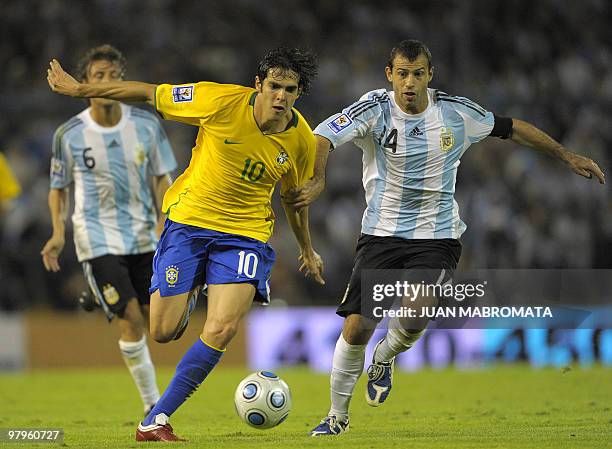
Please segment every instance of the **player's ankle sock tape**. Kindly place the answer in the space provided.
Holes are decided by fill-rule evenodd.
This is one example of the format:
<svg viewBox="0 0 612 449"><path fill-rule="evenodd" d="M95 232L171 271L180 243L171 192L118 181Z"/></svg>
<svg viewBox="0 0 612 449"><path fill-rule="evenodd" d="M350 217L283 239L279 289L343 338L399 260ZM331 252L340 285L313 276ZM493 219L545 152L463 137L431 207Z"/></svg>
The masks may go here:
<svg viewBox="0 0 612 449"><path fill-rule="evenodd" d="M407 331L400 327L392 327L390 326L382 343L378 346L374 355L374 362L388 361L399 354L411 348L416 341L424 334L425 330L417 331Z"/></svg>
<svg viewBox="0 0 612 449"><path fill-rule="evenodd" d="M146 336L144 335L139 341L133 342L128 342L123 340L119 340L118 344L120 349L123 356L129 359L137 358L146 346Z"/></svg>
<svg viewBox="0 0 612 449"><path fill-rule="evenodd" d="M347 343L342 334L341 334L336 344L333 359L333 366L330 380L331 394L331 408L329 414L334 415L341 420L347 420L349 405L355 385L363 370L366 345L351 345Z"/></svg>
<svg viewBox="0 0 612 449"><path fill-rule="evenodd" d="M152 404L156 403L159 398L159 391L157 387L156 380L155 371L148 347L146 343L146 336L143 336L138 342L127 342L119 339L119 347L123 358L131 374L143 401L145 410L148 410Z"/></svg>
<svg viewBox="0 0 612 449"><path fill-rule="evenodd" d="M175 374L166 390L153 409L145 419L142 425L149 425L153 423L156 415L162 413L170 417L182 404L199 386L217 364L223 352L215 350L198 339L183 357L177 366Z"/></svg>

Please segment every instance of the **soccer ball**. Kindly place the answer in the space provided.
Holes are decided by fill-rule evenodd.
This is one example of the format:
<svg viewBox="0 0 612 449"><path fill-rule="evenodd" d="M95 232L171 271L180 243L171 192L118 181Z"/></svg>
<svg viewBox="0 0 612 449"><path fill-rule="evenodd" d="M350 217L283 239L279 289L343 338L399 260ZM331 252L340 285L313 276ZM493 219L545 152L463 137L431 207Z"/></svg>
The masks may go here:
<svg viewBox="0 0 612 449"><path fill-rule="evenodd" d="M246 424L258 429L267 429L277 426L287 418L292 406L291 394L288 385L274 373L269 371L259 371L251 374L241 381L236 390L234 401L237 414Z"/></svg>

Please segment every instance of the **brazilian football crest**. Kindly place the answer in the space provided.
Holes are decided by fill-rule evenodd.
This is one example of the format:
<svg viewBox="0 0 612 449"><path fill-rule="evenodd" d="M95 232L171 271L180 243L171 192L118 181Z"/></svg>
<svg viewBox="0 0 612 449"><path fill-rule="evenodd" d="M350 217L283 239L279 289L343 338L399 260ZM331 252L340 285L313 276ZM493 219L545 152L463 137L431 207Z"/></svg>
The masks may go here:
<svg viewBox="0 0 612 449"><path fill-rule="evenodd" d="M103 295L106 303L110 306L115 305L119 301L120 297L116 289L110 284L106 284L103 288Z"/></svg>
<svg viewBox="0 0 612 449"><path fill-rule="evenodd" d="M178 279L178 267L171 265L172 266L168 266L165 270L166 277L166 281L169 286L173 286L177 283Z"/></svg>
<svg viewBox="0 0 612 449"><path fill-rule="evenodd" d="M440 144L441 150L445 152L450 150L454 146L455 140L454 134L450 128L442 128L440 136Z"/></svg>
<svg viewBox="0 0 612 449"><path fill-rule="evenodd" d="M283 149L281 149L276 159L277 164L282 165L289 159L287 152Z"/></svg>

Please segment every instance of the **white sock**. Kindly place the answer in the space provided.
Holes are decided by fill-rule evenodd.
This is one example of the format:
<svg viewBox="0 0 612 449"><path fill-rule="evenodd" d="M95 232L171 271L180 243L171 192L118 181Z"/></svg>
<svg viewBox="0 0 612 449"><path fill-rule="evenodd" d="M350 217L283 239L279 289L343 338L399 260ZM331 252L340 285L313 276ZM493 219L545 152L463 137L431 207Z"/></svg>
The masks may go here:
<svg viewBox="0 0 612 449"><path fill-rule="evenodd" d="M359 378L363 371L366 345L351 345L346 342L342 334L341 334L336 344L333 359L333 365L330 379L331 403L331 407L329 415L335 415L339 420L344 421L348 418L348 411L354 388Z"/></svg>
<svg viewBox="0 0 612 449"><path fill-rule="evenodd" d="M411 348L416 341L425 333L425 329L418 331L410 331L403 329L398 320L393 320L389 325L386 336L382 342L377 348L374 354L374 362L390 361L394 357L403 352Z"/></svg>
<svg viewBox="0 0 612 449"><path fill-rule="evenodd" d="M122 356L135 382L144 405L144 410L147 411L152 405L156 403L160 396L156 381L155 371L146 342L146 336L143 336L141 340L137 342L126 342L119 339L119 345Z"/></svg>

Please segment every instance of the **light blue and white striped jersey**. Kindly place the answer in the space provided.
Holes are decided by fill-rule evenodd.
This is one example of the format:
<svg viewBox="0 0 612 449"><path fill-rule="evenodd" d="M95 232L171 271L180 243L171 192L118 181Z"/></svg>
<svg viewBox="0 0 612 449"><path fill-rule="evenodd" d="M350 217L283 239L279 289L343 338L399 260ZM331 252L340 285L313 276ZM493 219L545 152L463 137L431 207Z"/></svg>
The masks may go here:
<svg viewBox="0 0 612 449"><path fill-rule="evenodd" d="M166 174L176 169L176 163L171 146L159 121L154 115L141 109L121 104L121 118L118 124L112 127L102 127L92 119L89 107L59 127L54 134L50 188L61 189L74 182L75 209L72 215L74 238L78 260L82 261L109 254L118 255L139 254L155 250L157 240L155 232L157 217L154 197L149 184L149 176Z"/></svg>
<svg viewBox="0 0 612 449"><path fill-rule="evenodd" d="M362 233L379 236L394 236L410 239L426 239L459 238L466 228L459 216L459 209L454 197L457 169L462 155L470 145L483 139L489 135L494 125L494 115L467 98L452 96L433 89L428 89L428 107L420 114L407 114L398 107L394 99L394 93L381 89L367 93L358 101L318 125L314 132L330 140L334 149L350 140L363 150L363 183L366 194L367 207L363 215Z"/></svg>

